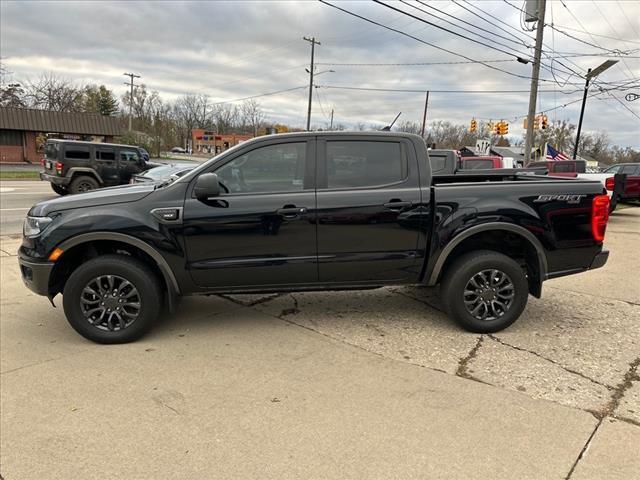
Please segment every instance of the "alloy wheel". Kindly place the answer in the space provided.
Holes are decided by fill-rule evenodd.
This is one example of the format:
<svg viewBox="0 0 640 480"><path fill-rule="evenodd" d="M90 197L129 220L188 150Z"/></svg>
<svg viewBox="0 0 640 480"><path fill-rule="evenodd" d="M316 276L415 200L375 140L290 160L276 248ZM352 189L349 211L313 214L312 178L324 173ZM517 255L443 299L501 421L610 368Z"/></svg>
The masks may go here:
<svg viewBox="0 0 640 480"><path fill-rule="evenodd" d="M82 291L80 301L81 310L86 320L96 328L109 331L120 331L130 326L138 317L141 311L141 298L137 289L131 282L124 278L116 275L104 275L95 278L88 282Z"/></svg>
<svg viewBox="0 0 640 480"><path fill-rule="evenodd" d="M510 277L505 273L497 269L487 269L474 274L467 283L464 290L464 304L467 311L478 320L487 321L495 320L503 316L509 309L513 303L515 296L515 287Z"/></svg>

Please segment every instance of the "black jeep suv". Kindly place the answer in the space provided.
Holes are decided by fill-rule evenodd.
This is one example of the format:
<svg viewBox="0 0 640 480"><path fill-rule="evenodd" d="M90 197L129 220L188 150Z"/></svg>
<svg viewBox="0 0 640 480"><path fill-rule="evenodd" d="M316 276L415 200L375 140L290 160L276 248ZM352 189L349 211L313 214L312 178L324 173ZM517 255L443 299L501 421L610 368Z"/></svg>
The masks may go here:
<svg viewBox="0 0 640 480"><path fill-rule="evenodd" d="M60 195L90 191L101 187L121 185L129 183L132 176L158 165L148 162L148 153L142 148L128 145L49 139L45 144L45 156L42 162L44 169L40 174L41 179L50 182L53 190Z"/></svg>

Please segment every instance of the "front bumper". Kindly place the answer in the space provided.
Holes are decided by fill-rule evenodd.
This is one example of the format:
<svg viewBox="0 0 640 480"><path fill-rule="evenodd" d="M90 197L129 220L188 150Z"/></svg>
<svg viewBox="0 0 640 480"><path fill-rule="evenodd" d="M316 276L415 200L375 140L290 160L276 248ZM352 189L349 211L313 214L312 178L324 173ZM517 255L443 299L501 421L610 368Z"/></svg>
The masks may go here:
<svg viewBox="0 0 640 480"><path fill-rule="evenodd" d="M600 268L605 265L608 259L609 254L609 250L604 250L600 252L594 257L594 258L589 268L590 269L595 269Z"/></svg>
<svg viewBox="0 0 640 480"><path fill-rule="evenodd" d="M39 176L41 180L47 181L53 184L62 186L66 186L70 183L70 179L66 177L62 177L54 175L51 175L44 172L39 172Z"/></svg>
<svg viewBox="0 0 640 480"><path fill-rule="evenodd" d="M23 281L28 288L38 295L49 296L49 279L54 266L54 262L44 261L36 261L24 256L24 254L19 254L18 260Z"/></svg>

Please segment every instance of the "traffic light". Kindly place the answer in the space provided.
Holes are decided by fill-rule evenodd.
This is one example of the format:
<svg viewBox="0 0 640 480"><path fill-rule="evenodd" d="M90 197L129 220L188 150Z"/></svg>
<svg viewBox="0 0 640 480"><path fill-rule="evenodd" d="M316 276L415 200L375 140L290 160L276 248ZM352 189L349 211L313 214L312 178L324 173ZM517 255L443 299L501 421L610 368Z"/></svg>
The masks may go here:
<svg viewBox="0 0 640 480"><path fill-rule="evenodd" d="M508 122L504 121L500 121L495 124L495 126L492 132L496 135L504 135L508 134L509 130L509 126Z"/></svg>
<svg viewBox="0 0 640 480"><path fill-rule="evenodd" d="M541 127L542 129L546 129L548 126L548 117L545 115L541 115Z"/></svg>
<svg viewBox="0 0 640 480"><path fill-rule="evenodd" d="M470 132L472 132L473 133L477 131L477 121L474 119L472 119L470 125Z"/></svg>

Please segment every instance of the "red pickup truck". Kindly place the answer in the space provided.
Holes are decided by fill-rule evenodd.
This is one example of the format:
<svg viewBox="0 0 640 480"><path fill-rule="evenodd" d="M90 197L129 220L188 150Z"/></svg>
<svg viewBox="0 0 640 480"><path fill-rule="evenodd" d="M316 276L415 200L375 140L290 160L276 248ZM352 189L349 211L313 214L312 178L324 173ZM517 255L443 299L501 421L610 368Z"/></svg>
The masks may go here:
<svg viewBox="0 0 640 480"><path fill-rule="evenodd" d="M609 168L606 173L619 174L626 174L623 191L618 196L617 200L622 201L637 199L640 199L640 163L630 163L628 164L619 164ZM605 186L607 190L613 192L615 183L615 178L613 176L605 178Z"/></svg>

